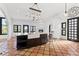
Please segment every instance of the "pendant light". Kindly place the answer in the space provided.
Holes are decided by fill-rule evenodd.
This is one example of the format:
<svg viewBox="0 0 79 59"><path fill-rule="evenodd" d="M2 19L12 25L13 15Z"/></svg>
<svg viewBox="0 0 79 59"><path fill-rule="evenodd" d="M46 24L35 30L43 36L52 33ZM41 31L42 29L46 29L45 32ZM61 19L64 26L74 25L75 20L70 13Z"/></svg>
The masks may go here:
<svg viewBox="0 0 79 59"><path fill-rule="evenodd" d="M37 3L34 3L32 7L28 8L31 10L31 17L33 18L33 22L34 21L38 20L42 11L40 10Z"/></svg>
<svg viewBox="0 0 79 59"><path fill-rule="evenodd" d="M68 15L67 12L67 3L65 3L65 8L64 15L67 16Z"/></svg>

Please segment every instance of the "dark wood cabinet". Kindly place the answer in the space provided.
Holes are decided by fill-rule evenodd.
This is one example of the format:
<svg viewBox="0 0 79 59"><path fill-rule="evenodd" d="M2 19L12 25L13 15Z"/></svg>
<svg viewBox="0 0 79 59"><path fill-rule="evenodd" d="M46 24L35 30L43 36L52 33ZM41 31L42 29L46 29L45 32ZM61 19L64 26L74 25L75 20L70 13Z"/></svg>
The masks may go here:
<svg viewBox="0 0 79 59"><path fill-rule="evenodd" d="M40 34L40 39L42 43L44 43L48 42L48 38L47 34Z"/></svg>
<svg viewBox="0 0 79 59"><path fill-rule="evenodd" d="M28 48L40 45L44 44L48 42L47 34L40 34L40 37L36 38L34 38L28 39L28 35L21 35L17 36L17 49L21 49Z"/></svg>
<svg viewBox="0 0 79 59"><path fill-rule="evenodd" d="M68 40L79 41L79 17L74 17L76 18L71 18L67 20L67 38Z"/></svg>
<svg viewBox="0 0 79 59"><path fill-rule="evenodd" d="M32 47L44 44L48 42L48 38L47 34L40 34L40 37L38 38L32 38L27 40L27 45L28 49L30 47Z"/></svg>
<svg viewBox="0 0 79 59"><path fill-rule="evenodd" d="M17 37L17 49L21 49L26 48L27 44L27 40L28 38L27 37L29 36L25 35L20 35L18 36Z"/></svg>

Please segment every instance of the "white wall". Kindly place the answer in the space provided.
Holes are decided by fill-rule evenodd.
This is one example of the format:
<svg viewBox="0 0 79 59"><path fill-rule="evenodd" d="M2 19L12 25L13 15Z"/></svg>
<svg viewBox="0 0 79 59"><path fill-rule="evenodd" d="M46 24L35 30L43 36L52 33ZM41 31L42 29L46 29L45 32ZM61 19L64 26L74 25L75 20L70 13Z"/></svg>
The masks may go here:
<svg viewBox="0 0 79 59"><path fill-rule="evenodd" d="M62 36L61 33L61 28L62 30L61 25L62 22L66 22L67 24L67 20L66 17L62 14L59 15L61 16L57 16L54 20L55 20L53 24L54 28L54 37L59 38L66 39L67 38L67 34L66 32L66 36ZM67 25L66 28L67 29ZM65 31L67 32L67 30Z"/></svg>
<svg viewBox="0 0 79 59"><path fill-rule="evenodd" d="M29 25L29 34L30 32L30 26L36 26L36 32L37 34L39 29L43 29L44 26L43 26L42 22L37 21L33 21L30 19L25 19L27 20L23 19L12 19L12 25L11 23L13 29L13 25L21 25L21 34L23 34L23 25ZM12 36L16 35L15 34L12 29L12 34L13 32Z"/></svg>
<svg viewBox="0 0 79 59"><path fill-rule="evenodd" d="M44 21L44 30L45 30L45 32L47 32L49 34L49 25L52 25L52 28L51 29L53 32L52 34L53 34L53 38L62 38L62 39L66 39L67 38L67 33L66 33L66 36L63 36L61 35L61 24L62 22L66 22L67 23L67 18L64 16L64 14L60 12L59 14L53 17L53 16L49 18L48 20ZM66 32L68 32L66 31Z"/></svg>
<svg viewBox="0 0 79 59"><path fill-rule="evenodd" d="M5 17L2 11L0 9L0 17Z"/></svg>
<svg viewBox="0 0 79 59"><path fill-rule="evenodd" d="M27 19L26 20L23 20L23 19L14 19L12 20L12 28L13 28L13 25L21 25L21 34L23 34L23 25L29 25L29 27L31 26L37 26L33 24L33 22L31 20L27 20ZM14 31L12 30L12 31ZM30 29L30 28L29 28ZM30 31L30 30L29 30ZM14 32L13 32L14 33Z"/></svg>

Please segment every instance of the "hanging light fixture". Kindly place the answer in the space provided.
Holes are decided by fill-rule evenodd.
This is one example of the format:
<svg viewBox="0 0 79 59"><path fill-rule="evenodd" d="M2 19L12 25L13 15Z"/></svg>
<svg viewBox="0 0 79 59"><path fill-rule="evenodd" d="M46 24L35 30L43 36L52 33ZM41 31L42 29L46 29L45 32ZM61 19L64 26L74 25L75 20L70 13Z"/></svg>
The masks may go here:
<svg viewBox="0 0 79 59"><path fill-rule="evenodd" d="M67 16L67 3L65 3L65 10L64 15Z"/></svg>
<svg viewBox="0 0 79 59"><path fill-rule="evenodd" d="M40 10L37 3L34 3L32 7L28 8L31 10L31 16L33 19L33 21L38 20L42 11Z"/></svg>
<svg viewBox="0 0 79 59"><path fill-rule="evenodd" d="M37 3L34 3L32 7L28 8L31 10L31 16L33 20L34 21L39 19L40 17L41 12L42 12L39 8Z"/></svg>
<svg viewBox="0 0 79 59"><path fill-rule="evenodd" d="M69 15L67 16L72 17L77 17L79 14L79 7L78 6L74 6L70 8L68 12Z"/></svg>
<svg viewBox="0 0 79 59"><path fill-rule="evenodd" d="M39 12L41 12L41 10L34 8L33 7L33 6L37 6L37 3L33 3L35 4L31 7L29 9Z"/></svg>

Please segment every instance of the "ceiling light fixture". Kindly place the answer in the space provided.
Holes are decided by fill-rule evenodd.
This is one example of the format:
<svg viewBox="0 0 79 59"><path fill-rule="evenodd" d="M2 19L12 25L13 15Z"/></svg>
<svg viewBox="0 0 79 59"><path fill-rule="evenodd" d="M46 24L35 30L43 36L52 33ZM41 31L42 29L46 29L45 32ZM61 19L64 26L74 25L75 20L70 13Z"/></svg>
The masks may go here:
<svg viewBox="0 0 79 59"><path fill-rule="evenodd" d="M41 10L31 7L29 9L39 12L41 12ZM36 6L38 4L36 3L35 2L33 6Z"/></svg>
<svg viewBox="0 0 79 59"><path fill-rule="evenodd" d="M67 16L67 3L65 3L65 14L63 15Z"/></svg>
<svg viewBox="0 0 79 59"><path fill-rule="evenodd" d="M33 19L33 21L38 20L42 11L40 10L37 3L34 3L32 7L28 8L31 10L31 16Z"/></svg>

